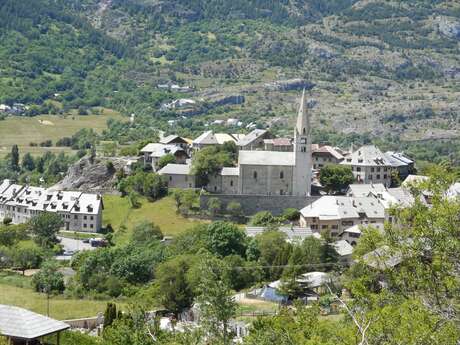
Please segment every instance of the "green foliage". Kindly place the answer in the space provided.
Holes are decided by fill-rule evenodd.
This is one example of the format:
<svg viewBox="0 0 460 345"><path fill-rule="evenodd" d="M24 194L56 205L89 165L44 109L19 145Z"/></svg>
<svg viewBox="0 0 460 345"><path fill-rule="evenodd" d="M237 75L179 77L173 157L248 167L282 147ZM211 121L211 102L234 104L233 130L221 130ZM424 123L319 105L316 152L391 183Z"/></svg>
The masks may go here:
<svg viewBox="0 0 460 345"><path fill-rule="evenodd" d="M268 211L260 211L251 217L251 225L256 226L264 226L264 227L268 226L272 226L278 223L278 220Z"/></svg>
<svg viewBox="0 0 460 345"><path fill-rule="evenodd" d="M300 211L294 208L287 208L283 210L282 217L283 218L286 220L291 221L298 221L300 217Z"/></svg>
<svg viewBox="0 0 460 345"><path fill-rule="evenodd" d="M166 195L168 191L167 182L159 175L155 173L140 171L136 172L136 173L125 178L120 181L118 187L121 192L125 195L130 193L135 192L154 200L158 199Z"/></svg>
<svg viewBox="0 0 460 345"><path fill-rule="evenodd" d="M321 169L320 174L320 183L330 195L331 192L342 192L354 181L354 177L350 167L341 165L327 165Z"/></svg>
<svg viewBox="0 0 460 345"><path fill-rule="evenodd" d="M58 267L57 263L53 261L47 261L42 264L39 272L33 276L33 284L36 291L45 293L48 295L55 293L61 293L65 290L64 279L63 274L57 271Z"/></svg>
<svg viewBox="0 0 460 345"><path fill-rule="evenodd" d="M219 173L222 168L225 167L231 166L233 162L232 157L232 152L225 151L224 149L218 146L211 147L206 147L196 152L194 155L192 163L192 174L196 175L198 181L198 185L205 186L209 183L209 178Z"/></svg>
<svg viewBox="0 0 460 345"><path fill-rule="evenodd" d="M10 253L10 258L14 267L22 271L24 275L26 269L34 269L39 268L45 256L44 250L33 243L28 243L28 242L11 248Z"/></svg>
<svg viewBox="0 0 460 345"><path fill-rule="evenodd" d="M3 226L0 226L0 246L12 247L20 241L28 239L28 235L26 225L22 224L16 225L9 224L7 221L7 224Z"/></svg>
<svg viewBox="0 0 460 345"><path fill-rule="evenodd" d="M207 207L210 214L210 215L214 217L215 216L220 212L222 207L221 203L219 199L213 197L208 200Z"/></svg>
<svg viewBox="0 0 460 345"><path fill-rule="evenodd" d="M246 253L246 243L247 241L245 232L232 223L218 221L209 225L206 230L206 238L205 238L207 249L217 256L222 257L235 254L244 257Z"/></svg>
<svg viewBox="0 0 460 345"><path fill-rule="evenodd" d="M243 216L243 212L241 204L237 202L233 201L227 204L226 210L231 216L234 220L239 221Z"/></svg>
<svg viewBox="0 0 460 345"><path fill-rule="evenodd" d="M176 161L176 159L174 155L172 154L166 154L159 159L158 164L158 169L160 169L171 163L175 163Z"/></svg>
<svg viewBox="0 0 460 345"><path fill-rule="evenodd" d="M56 213L45 212L31 218L29 222L29 227L31 232L34 236L35 242L44 248L51 248L57 243L57 239L56 235L59 230L63 225L62 219L60 215Z"/></svg>
<svg viewBox="0 0 460 345"><path fill-rule="evenodd" d="M225 345L231 343L229 324L230 320L236 315L236 304L234 300L228 279L229 267L219 260L214 258L205 256L202 260L200 265L201 279L197 289L199 294L197 299L202 319L202 325L209 335L217 341L221 341Z"/></svg>
<svg viewBox="0 0 460 345"><path fill-rule="evenodd" d="M103 325L104 329L105 329L111 325L116 319L118 315L117 312L117 308L115 303L110 303L110 301L107 305L106 309L104 313L104 321Z"/></svg>
<svg viewBox="0 0 460 345"><path fill-rule="evenodd" d="M162 239L163 235L160 228L154 224L150 222L146 221L142 221L133 228L131 242L137 244L141 245L145 245L151 243L152 241L155 242Z"/></svg>

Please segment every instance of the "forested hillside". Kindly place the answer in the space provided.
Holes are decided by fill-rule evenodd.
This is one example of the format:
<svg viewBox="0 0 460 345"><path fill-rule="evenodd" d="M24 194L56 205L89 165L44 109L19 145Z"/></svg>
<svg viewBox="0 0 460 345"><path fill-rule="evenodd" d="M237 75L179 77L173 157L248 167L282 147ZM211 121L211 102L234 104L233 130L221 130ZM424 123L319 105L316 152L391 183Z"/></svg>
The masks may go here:
<svg viewBox="0 0 460 345"><path fill-rule="evenodd" d="M83 108L82 113L99 106L115 109L126 115L135 114L139 122L132 126L150 126L193 136L215 119L238 118L245 124L255 122L259 127L268 125L281 134L287 134L295 111L298 92L267 88L266 83L295 78L304 78L315 85L311 94L317 138L324 141L337 133L348 139L353 132L366 140L389 138L413 145L414 140L456 139L460 130L459 107L459 84L460 4L452 1L354 1L330 1L308 0L286 1L252 0L248 1L202 0L106 0L24 1L2 0L0 4L0 35L3 44L0 48L0 103L20 102L37 106L29 114L62 112ZM160 104L181 97L192 98L204 103L191 120L179 111L160 111ZM209 106L213 99L229 95L244 95L245 101L243 105ZM192 92L185 96L156 86L168 82L192 87ZM167 125L166 120L176 120L174 129Z"/></svg>

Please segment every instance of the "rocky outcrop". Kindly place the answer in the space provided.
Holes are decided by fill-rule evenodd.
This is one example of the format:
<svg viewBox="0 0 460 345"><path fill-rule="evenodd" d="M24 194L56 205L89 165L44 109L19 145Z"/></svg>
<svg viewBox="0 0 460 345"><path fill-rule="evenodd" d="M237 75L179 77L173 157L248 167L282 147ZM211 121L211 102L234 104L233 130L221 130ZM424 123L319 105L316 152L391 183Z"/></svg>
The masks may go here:
<svg viewBox="0 0 460 345"><path fill-rule="evenodd" d="M266 90L275 91L286 91L307 89L308 90L313 88L314 84L304 79L296 78L298 79L282 80L281 80L266 84L264 86Z"/></svg>
<svg viewBox="0 0 460 345"><path fill-rule="evenodd" d="M460 22L451 19L445 18L438 18L439 31L444 35L450 38L452 38L460 40Z"/></svg>
<svg viewBox="0 0 460 345"><path fill-rule="evenodd" d="M69 168L66 175L63 180L57 184L52 188L63 190L70 190L91 191L95 192L100 191L115 191L116 177L116 171L124 169L127 164L127 160L122 158L100 158L98 157L93 160L86 156L85 156Z"/></svg>

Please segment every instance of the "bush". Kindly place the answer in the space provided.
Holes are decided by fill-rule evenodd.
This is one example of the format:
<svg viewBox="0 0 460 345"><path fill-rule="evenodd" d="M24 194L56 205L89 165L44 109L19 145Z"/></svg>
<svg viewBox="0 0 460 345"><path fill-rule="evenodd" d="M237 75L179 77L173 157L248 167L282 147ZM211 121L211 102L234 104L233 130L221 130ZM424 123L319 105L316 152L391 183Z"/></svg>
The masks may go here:
<svg viewBox="0 0 460 345"><path fill-rule="evenodd" d="M256 226L269 226L277 223L278 222L276 218L268 211L261 211L252 216L251 221L251 225Z"/></svg>
<svg viewBox="0 0 460 345"><path fill-rule="evenodd" d="M243 212L241 204L237 202L231 202L227 204L226 211L236 220L240 219L243 215Z"/></svg>
<svg viewBox="0 0 460 345"><path fill-rule="evenodd" d="M214 217L220 212L222 206L220 200L217 198L214 197L209 199L207 204L208 210L211 216Z"/></svg>
<svg viewBox="0 0 460 345"><path fill-rule="evenodd" d="M300 215L300 211L294 208L288 208L284 210L282 216L285 220L292 221L296 221L299 219Z"/></svg>
<svg viewBox="0 0 460 345"><path fill-rule="evenodd" d="M6 225L8 225L12 223L12 218L10 217L5 217L3 220L3 224Z"/></svg>

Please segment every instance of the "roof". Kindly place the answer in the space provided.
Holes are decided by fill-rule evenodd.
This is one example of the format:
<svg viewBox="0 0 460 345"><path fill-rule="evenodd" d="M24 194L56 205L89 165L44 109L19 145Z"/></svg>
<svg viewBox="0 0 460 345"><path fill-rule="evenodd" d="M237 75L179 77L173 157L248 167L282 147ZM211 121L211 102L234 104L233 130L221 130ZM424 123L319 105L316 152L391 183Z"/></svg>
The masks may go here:
<svg viewBox="0 0 460 345"><path fill-rule="evenodd" d="M223 169L222 167L221 174L223 176L238 176L239 174L239 168L237 167L224 167Z"/></svg>
<svg viewBox="0 0 460 345"><path fill-rule="evenodd" d="M320 146L312 147L312 154L316 153L320 153L328 154L332 155L335 159L340 160L342 160L344 157L338 150L331 146L327 145L322 145L324 146Z"/></svg>
<svg viewBox="0 0 460 345"><path fill-rule="evenodd" d="M191 165L185 164L174 164L170 163L158 171L158 174L163 175L163 174L178 175L191 175Z"/></svg>
<svg viewBox="0 0 460 345"><path fill-rule="evenodd" d="M306 283L309 288L316 288L324 285L329 282L330 282L331 278L328 273L322 272L310 272L308 273L302 274L297 280L297 282Z"/></svg>
<svg viewBox="0 0 460 345"><path fill-rule="evenodd" d="M232 141L236 143L237 140L231 135L226 133L214 133L211 131L206 131L194 140L193 139L193 144L204 145L209 145L222 144L229 141Z"/></svg>
<svg viewBox="0 0 460 345"><path fill-rule="evenodd" d="M382 193L387 191L386 187L381 183L378 183L374 184L350 184L347 193L347 195L351 196L360 197L369 196L370 193Z"/></svg>
<svg viewBox="0 0 460 345"><path fill-rule="evenodd" d="M149 153L151 157L162 157L165 155L170 154L174 154L179 151L184 151L183 149L175 145L170 144L154 143L150 143L143 148L142 148L141 152L145 153Z"/></svg>
<svg viewBox="0 0 460 345"><path fill-rule="evenodd" d="M295 227L281 227L277 230L287 235L286 239L290 241L295 240L302 240L308 237L313 236L313 231L309 228ZM267 231L265 227L247 226L246 229L246 234L251 237L253 237Z"/></svg>
<svg viewBox="0 0 460 345"><path fill-rule="evenodd" d="M414 163L414 160L411 159L404 154L405 153L399 152L388 151L385 153L387 156L391 156L392 158L401 162L405 165L409 165Z"/></svg>
<svg viewBox="0 0 460 345"><path fill-rule="evenodd" d="M308 218L318 218L321 220L335 220L355 218L360 218L360 214L364 213L367 218L385 218L385 210L382 204L375 197L359 197L337 196L324 196L310 204L312 205L307 206L300 211L303 217Z"/></svg>
<svg viewBox="0 0 460 345"><path fill-rule="evenodd" d="M0 305L0 334L9 337L27 339L33 339L68 329L70 326L63 322L52 319L19 307L4 305Z"/></svg>
<svg viewBox="0 0 460 345"><path fill-rule="evenodd" d="M240 165L261 165L284 166L295 166L295 159L294 152L267 151L253 151L239 150L239 158L238 160Z"/></svg>
<svg viewBox="0 0 460 345"><path fill-rule="evenodd" d="M404 187L405 187L409 184L416 184L427 181L429 178L428 176L420 175L408 175L401 185Z"/></svg>
<svg viewBox="0 0 460 345"><path fill-rule="evenodd" d="M340 163L343 164L350 165L371 166L392 166L392 164L386 155L379 150L376 146L372 145L365 145L355 151L345 158L346 159Z"/></svg>
<svg viewBox="0 0 460 345"><path fill-rule="evenodd" d="M162 138L159 142L162 144L180 143L184 143L187 144L188 142L183 138L177 135L169 135L167 136Z"/></svg>
<svg viewBox="0 0 460 345"><path fill-rule="evenodd" d="M245 146L249 145L253 142L267 133L267 130L259 129L255 129L248 134L238 141L237 145L240 146Z"/></svg>
<svg viewBox="0 0 460 345"><path fill-rule="evenodd" d="M377 269L382 270L395 267L402 262L402 255L397 253L392 253L389 247L385 245L370 252L366 254L362 257L363 261L369 266Z"/></svg>
<svg viewBox="0 0 460 345"><path fill-rule="evenodd" d="M277 146L292 146L292 140L289 138L276 138L272 139L264 139L264 143L267 144L271 144L276 147Z"/></svg>
<svg viewBox="0 0 460 345"><path fill-rule="evenodd" d="M336 251L339 255L340 256L348 256L352 254L353 252L353 246L346 241L344 240L335 241L333 245Z"/></svg>

